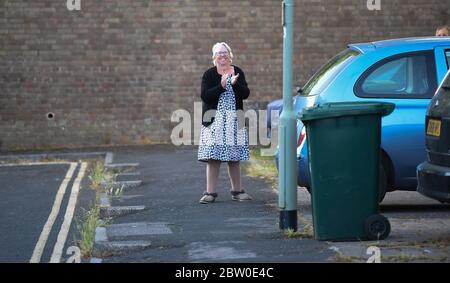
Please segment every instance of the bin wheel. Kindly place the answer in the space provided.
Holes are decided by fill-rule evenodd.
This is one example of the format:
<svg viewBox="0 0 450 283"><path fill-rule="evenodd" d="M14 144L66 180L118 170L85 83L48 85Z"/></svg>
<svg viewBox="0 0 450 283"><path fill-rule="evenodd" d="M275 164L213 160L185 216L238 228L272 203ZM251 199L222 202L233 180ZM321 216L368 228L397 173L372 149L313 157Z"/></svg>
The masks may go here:
<svg viewBox="0 0 450 283"><path fill-rule="evenodd" d="M367 236L369 240L383 240L389 235L391 228L390 224L387 218L382 215L378 214L370 216L366 219L364 228Z"/></svg>

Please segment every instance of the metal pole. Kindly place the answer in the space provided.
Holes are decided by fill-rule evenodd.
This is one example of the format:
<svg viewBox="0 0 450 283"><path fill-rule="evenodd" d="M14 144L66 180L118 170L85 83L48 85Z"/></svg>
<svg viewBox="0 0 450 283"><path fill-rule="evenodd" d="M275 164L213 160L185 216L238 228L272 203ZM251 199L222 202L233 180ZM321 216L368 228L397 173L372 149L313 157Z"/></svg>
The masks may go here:
<svg viewBox="0 0 450 283"><path fill-rule="evenodd" d="M293 109L292 93L293 91L292 77L293 73L292 69L293 31L294 7L294 0L286 0L282 2L283 34L283 110L280 117L279 130L280 151L279 160L279 197L280 219L280 230L292 229L297 232L297 180L296 147L296 118Z"/></svg>

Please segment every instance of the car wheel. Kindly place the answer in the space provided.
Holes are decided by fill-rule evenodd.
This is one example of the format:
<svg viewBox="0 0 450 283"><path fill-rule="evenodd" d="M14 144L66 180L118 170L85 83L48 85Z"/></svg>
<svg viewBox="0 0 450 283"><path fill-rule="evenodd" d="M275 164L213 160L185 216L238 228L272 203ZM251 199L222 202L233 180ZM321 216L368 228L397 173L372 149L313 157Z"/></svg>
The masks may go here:
<svg viewBox="0 0 450 283"><path fill-rule="evenodd" d="M378 214L370 216L366 219L364 229L367 236L369 240L382 240L386 238L390 233L391 227L389 222L387 218L382 215Z"/></svg>
<svg viewBox="0 0 450 283"><path fill-rule="evenodd" d="M383 200L386 194L387 190L387 175L386 170L385 170L383 165L380 165L379 174L379 195L378 200L380 204Z"/></svg>

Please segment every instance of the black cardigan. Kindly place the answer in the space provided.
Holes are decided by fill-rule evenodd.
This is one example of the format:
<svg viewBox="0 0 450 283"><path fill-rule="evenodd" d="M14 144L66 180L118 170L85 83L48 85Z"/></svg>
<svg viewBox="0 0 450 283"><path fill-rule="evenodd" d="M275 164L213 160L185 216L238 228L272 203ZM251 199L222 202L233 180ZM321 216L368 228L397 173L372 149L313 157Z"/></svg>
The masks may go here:
<svg viewBox="0 0 450 283"><path fill-rule="evenodd" d="M203 102L202 113L202 124L206 127L210 125L214 121L214 117L209 121L205 121L204 116L207 111L212 110L217 110L217 107L220 96L225 90L221 84L221 75L217 71L217 67L212 67L203 74L201 88L201 98ZM244 73L239 67L233 66L235 70L235 73L239 75L237 82L232 86L235 94L236 106L236 110L243 110L243 101L249 97L250 91L247 84Z"/></svg>

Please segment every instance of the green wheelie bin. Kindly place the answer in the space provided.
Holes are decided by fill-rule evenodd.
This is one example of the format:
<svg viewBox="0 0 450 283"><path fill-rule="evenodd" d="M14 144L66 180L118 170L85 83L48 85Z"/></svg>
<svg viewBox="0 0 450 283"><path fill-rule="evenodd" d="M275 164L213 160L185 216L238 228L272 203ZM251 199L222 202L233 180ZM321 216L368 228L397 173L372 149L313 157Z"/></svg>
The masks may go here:
<svg viewBox="0 0 450 283"><path fill-rule="evenodd" d="M311 184L314 236L316 240L343 241L384 239L390 234L390 224L386 217L379 214L379 176L381 133L381 117L390 114L395 109L395 104L374 102L337 102L335 103L326 103L308 108L304 108L299 117L306 127Z"/></svg>

